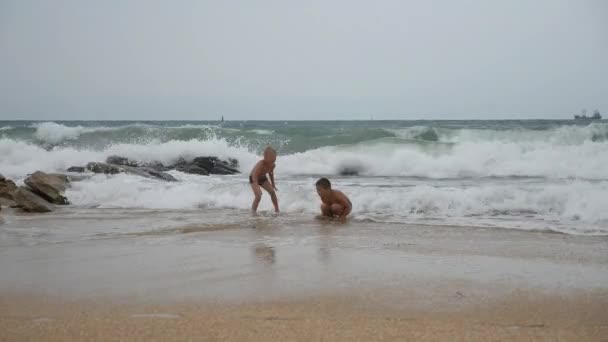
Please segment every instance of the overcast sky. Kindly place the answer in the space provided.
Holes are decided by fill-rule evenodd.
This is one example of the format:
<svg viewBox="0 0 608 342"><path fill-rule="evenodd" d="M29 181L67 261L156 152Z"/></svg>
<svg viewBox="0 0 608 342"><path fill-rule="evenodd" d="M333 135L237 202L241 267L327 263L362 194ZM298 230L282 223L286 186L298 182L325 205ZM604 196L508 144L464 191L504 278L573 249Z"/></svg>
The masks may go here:
<svg viewBox="0 0 608 342"><path fill-rule="evenodd" d="M304 1L217 1L39 0L0 0L0 119L201 119L214 119L223 114L229 119L369 119L414 119L425 118L442 119L567 118L584 108L599 109L608 115L608 0L401 1L308 0Z"/></svg>

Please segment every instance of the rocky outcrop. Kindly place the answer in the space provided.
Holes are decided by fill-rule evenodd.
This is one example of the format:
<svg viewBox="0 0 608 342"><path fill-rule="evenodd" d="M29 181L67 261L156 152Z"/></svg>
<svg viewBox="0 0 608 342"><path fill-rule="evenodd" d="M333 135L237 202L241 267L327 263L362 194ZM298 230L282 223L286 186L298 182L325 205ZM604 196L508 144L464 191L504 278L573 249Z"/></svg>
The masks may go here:
<svg viewBox="0 0 608 342"><path fill-rule="evenodd" d="M190 174L194 174L208 176L209 172L205 169L197 165L193 164L185 164L183 165L179 165L174 168L178 171Z"/></svg>
<svg viewBox="0 0 608 342"><path fill-rule="evenodd" d="M30 190L44 199L51 203L61 205L69 204L68 200L63 194L68 186L69 184L69 180L67 176L59 174L48 174L38 171L25 179L24 183L28 186Z"/></svg>
<svg viewBox="0 0 608 342"><path fill-rule="evenodd" d="M140 166L138 162L133 160L127 159L129 158L114 155L110 156L106 159L106 163L109 164L135 167Z"/></svg>
<svg viewBox="0 0 608 342"><path fill-rule="evenodd" d="M67 172L82 173L84 173L86 171L86 167L78 166L72 166L67 169Z"/></svg>
<svg viewBox="0 0 608 342"><path fill-rule="evenodd" d="M347 162L338 167L337 173L342 176L357 176L364 172L364 168L363 165L356 161L350 161L352 162Z"/></svg>
<svg viewBox="0 0 608 342"><path fill-rule="evenodd" d="M16 184L11 180L6 178L0 174L0 205L5 206L16 206L15 198L15 194L17 190Z"/></svg>
<svg viewBox="0 0 608 342"><path fill-rule="evenodd" d="M142 176L149 178L154 178L166 181L178 181L165 171L176 170L184 173L208 176L212 174L227 175L238 174L239 161L230 157L227 161L212 156L210 157L197 157L189 161L181 157L175 162L169 165L165 165L159 161L147 162L136 161L122 156L111 156L107 158L105 163L97 162L89 162L86 167L72 166L66 171L71 172L83 172L87 170L94 173L113 174L124 173Z"/></svg>
<svg viewBox="0 0 608 342"><path fill-rule="evenodd" d="M95 173L112 174L117 174L121 172L121 167L117 165L108 164L106 163L95 162L91 162L86 165L86 169L90 171Z"/></svg>
<svg viewBox="0 0 608 342"><path fill-rule="evenodd" d="M87 164L87 169L95 173L113 174L124 173L129 174L136 175L148 178L154 178L166 181L178 181L174 177L169 174L162 171L159 171L150 167L135 167L123 165L119 165L104 163L91 162Z"/></svg>
<svg viewBox="0 0 608 342"><path fill-rule="evenodd" d="M223 161L216 157L196 157L190 162L185 165L195 165L200 167L206 170L209 174L213 174L228 175L241 173L231 166L230 162ZM238 165L238 162L235 163Z"/></svg>
<svg viewBox="0 0 608 342"><path fill-rule="evenodd" d="M24 211L29 212L41 213L50 212L54 210L53 206L42 198L25 187L19 187L15 194L15 199L19 207L23 209Z"/></svg>

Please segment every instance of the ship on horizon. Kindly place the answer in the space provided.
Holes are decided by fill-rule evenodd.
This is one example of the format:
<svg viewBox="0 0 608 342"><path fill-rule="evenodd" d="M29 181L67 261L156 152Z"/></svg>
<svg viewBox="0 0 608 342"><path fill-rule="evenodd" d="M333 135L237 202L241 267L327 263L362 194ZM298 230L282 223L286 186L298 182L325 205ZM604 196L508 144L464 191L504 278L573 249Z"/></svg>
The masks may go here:
<svg viewBox="0 0 608 342"><path fill-rule="evenodd" d="M576 120L601 120L602 118L601 114L600 114L599 110L596 109L593 114L593 115L588 117L586 114L587 112L584 108L581 112L581 115L575 115L574 118Z"/></svg>

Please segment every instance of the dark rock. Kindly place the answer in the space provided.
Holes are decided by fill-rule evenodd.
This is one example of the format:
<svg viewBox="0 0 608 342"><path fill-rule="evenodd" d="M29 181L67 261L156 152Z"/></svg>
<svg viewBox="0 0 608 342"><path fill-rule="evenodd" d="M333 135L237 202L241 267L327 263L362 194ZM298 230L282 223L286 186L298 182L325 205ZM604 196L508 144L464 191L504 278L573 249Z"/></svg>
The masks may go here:
<svg viewBox="0 0 608 342"><path fill-rule="evenodd" d="M178 166L188 164L188 163L183 157L179 157L176 162L167 167L172 168L177 168Z"/></svg>
<svg viewBox="0 0 608 342"><path fill-rule="evenodd" d="M355 162L344 164L338 168L338 174L342 176L357 176L364 171L364 167L356 162Z"/></svg>
<svg viewBox="0 0 608 342"><path fill-rule="evenodd" d="M359 170L355 169L347 168L343 168L339 171L339 175L344 176L358 176L359 174Z"/></svg>
<svg viewBox="0 0 608 342"><path fill-rule="evenodd" d="M238 169L239 165L239 161L237 159L233 158L229 158L228 161L230 167L236 169Z"/></svg>
<svg viewBox="0 0 608 342"><path fill-rule="evenodd" d="M167 168L164 164L159 161L152 161L154 162L146 163L144 166L151 168L158 171L167 171L171 169L169 168Z"/></svg>
<svg viewBox="0 0 608 342"><path fill-rule="evenodd" d="M138 162L133 160L131 160L125 157L117 156L109 156L106 160L106 164L111 164L124 166L128 166L135 167L140 166Z"/></svg>
<svg viewBox="0 0 608 342"><path fill-rule="evenodd" d="M84 173L86 171L86 167L78 166L73 166L69 168L68 167L67 172Z"/></svg>
<svg viewBox="0 0 608 342"><path fill-rule="evenodd" d="M63 194L69 184L67 176L59 174L47 174L41 171L37 171L26 179L24 182L31 190L33 192L51 203L60 205L69 204L67 198Z"/></svg>
<svg viewBox="0 0 608 342"><path fill-rule="evenodd" d="M87 164L86 168L90 171L96 173L113 174L117 174L121 172L121 170L120 166L103 163L95 162L91 162Z"/></svg>
<svg viewBox="0 0 608 342"><path fill-rule="evenodd" d="M17 204L14 200L10 200L5 198L1 198L0 196L0 206L5 207L11 207L13 208L17 206Z"/></svg>
<svg viewBox="0 0 608 342"><path fill-rule="evenodd" d="M203 168L210 174L215 174L228 175L241 173L232 167L228 162L220 160L216 157L198 157L193 159L191 163L199 166ZM235 160L237 164L239 162Z"/></svg>
<svg viewBox="0 0 608 342"><path fill-rule="evenodd" d="M53 206L42 198L24 187L19 187L16 193L16 202L24 211L29 212L35 212L39 213L50 212L54 210Z"/></svg>
<svg viewBox="0 0 608 342"><path fill-rule="evenodd" d="M197 165L191 164L186 164L184 165L178 165L175 169L178 171L190 174L195 174L208 176L210 174L205 169Z"/></svg>
<svg viewBox="0 0 608 342"><path fill-rule="evenodd" d="M155 178L160 179L166 181L178 181L172 176L164 172L156 170L152 168L148 167L133 167L129 166L109 164L105 163L92 162L87 164L87 169L93 172L98 173L111 174L124 173L129 174L136 175L148 178Z"/></svg>
<svg viewBox="0 0 608 342"><path fill-rule="evenodd" d="M210 174L231 175L240 173L239 171L231 167L223 162L219 162L210 170Z"/></svg>
<svg viewBox="0 0 608 342"><path fill-rule="evenodd" d="M195 157L190 164L193 164L203 168L209 172L215 167L216 161L219 160L215 157Z"/></svg>
<svg viewBox="0 0 608 342"><path fill-rule="evenodd" d="M4 177L4 176L0 175L0 199L4 199L8 201L14 202L15 194L16 190L17 192L17 187L15 183L11 180Z"/></svg>
<svg viewBox="0 0 608 342"><path fill-rule="evenodd" d="M165 181L174 182L179 181L171 175L165 172L161 171L148 167L143 167L145 168L137 168L137 170L139 170L147 172L152 178L155 178L160 179Z"/></svg>

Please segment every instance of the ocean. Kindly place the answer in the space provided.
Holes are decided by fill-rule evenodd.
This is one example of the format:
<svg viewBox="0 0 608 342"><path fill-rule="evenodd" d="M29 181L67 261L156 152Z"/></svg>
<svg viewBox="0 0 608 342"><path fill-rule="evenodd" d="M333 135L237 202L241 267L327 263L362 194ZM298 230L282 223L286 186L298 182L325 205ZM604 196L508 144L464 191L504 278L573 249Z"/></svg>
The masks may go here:
<svg viewBox="0 0 608 342"><path fill-rule="evenodd" d="M82 166L91 161L104 161L109 155L118 155L142 161L158 161L170 163L181 157L213 156L238 159L241 176L199 176L170 171L180 182L170 183L128 175L96 175L74 182L66 194L71 203L62 212L123 217L137 213L167 221L161 224L121 224L121 234L167 234L190 229L189 223L202 222L219 225L248 223L252 194L246 177L266 145L274 146L279 154L276 171L278 193L282 214L279 219L286 224L311 221L320 209L314 186L317 177L329 177L335 187L349 196L353 204L352 222L373 223L376 228L407 229L411 225L460 229L464 227L562 233L569 235L608 236L608 121L525 120L518 121L223 121L66 121L44 122L22 121L0 121L0 173L21 184L27 175L36 171L63 172L70 166ZM4 230L1 243L33 243L42 239L30 231L27 238ZM93 235L116 233L116 226L97 225ZM265 194L261 202L262 217L270 216L271 206L269 197ZM78 233L66 233L71 239L88 234L84 228ZM168 223L171 217L191 220L185 223ZM355 175L340 175L343 170L356 171ZM60 239L60 230L56 230L50 239ZM198 226L203 231L211 226Z"/></svg>

